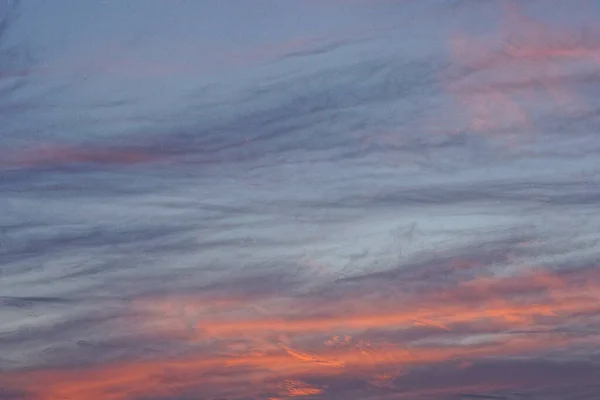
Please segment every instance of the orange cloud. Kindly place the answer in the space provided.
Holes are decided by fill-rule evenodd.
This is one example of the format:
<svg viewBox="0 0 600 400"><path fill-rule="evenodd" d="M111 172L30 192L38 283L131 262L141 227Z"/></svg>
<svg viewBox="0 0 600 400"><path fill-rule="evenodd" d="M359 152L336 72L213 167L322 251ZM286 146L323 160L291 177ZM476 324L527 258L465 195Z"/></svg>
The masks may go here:
<svg viewBox="0 0 600 400"><path fill-rule="evenodd" d="M0 386L27 390L33 400L79 399L126 400L149 395L162 396L202 387L203 392L218 396L243 394L260 398L285 398L323 394L325 388L289 382L303 382L308 375L331 379L338 377L354 377L377 386L393 386L392 379L403 371L421 365L434 365L454 360L468 366L475 360L510 356L533 356L554 349L598 344L595 337L583 337L546 333L533 334L510 332L516 330L540 329L549 331L587 315L586 321L600 314L600 273L595 269L581 269L565 272L532 271L514 276L501 277L485 276L447 285L444 289L396 297L386 305L364 301L353 291L343 300L361 305L358 313L342 312L317 316L300 299L254 298L259 308L271 303L270 316L255 309L240 298L216 298L213 304L208 296L194 306L192 297L185 298L202 322L197 331L186 331L177 310L180 305L173 299L163 303L158 299L134 302L136 310L145 309L144 316L156 330L148 333L168 340L206 343L204 353L192 346L188 356L177 358L107 364L78 369L44 370L6 373L0 377ZM412 338L391 334L385 342L372 335L376 332L402 332L413 329L431 329L435 334ZM333 333L342 331L354 333L322 340Z"/></svg>
<svg viewBox="0 0 600 400"><path fill-rule="evenodd" d="M365 373L365 356L359 351L348 351L335 355L343 364L322 363L318 361L335 356L331 353L319 354L318 358L287 348L284 352L273 353L262 356L244 356L228 361L220 356L201 356L170 360L123 363L71 370L37 371L4 374L0 379L2 387L16 387L27 390L33 400L57 400L67 398L97 400L125 400L143 396L168 396L183 390L203 387L203 394L213 390L215 395L223 395L222 391L232 387L247 393L260 393L263 382L284 376L291 380L295 380L304 375L339 376L343 374L351 376L358 371ZM486 343L464 346L459 345L389 349L384 352L373 352L367 362L375 364L367 365L372 369L388 365L406 365L441 362L446 360L455 359L514 355L522 355L532 351L557 347L569 344L569 339L558 337L507 337ZM287 383L287 396L313 395L323 393L321 388ZM238 367L237 373L232 367Z"/></svg>
<svg viewBox="0 0 600 400"><path fill-rule="evenodd" d="M300 337L307 335L347 334L369 330L409 329L413 327L428 327L451 333L454 325L484 322L491 323L514 329L558 323L576 314L600 312L599 297L596 292L599 287L598 279L587 271L587 281L581 284L568 275L533 271L519 276L505 277L478 277L435 292L401 295L386 301L356 297L344 300L357 305L352 312L331 310L331 304L322 304L318 314L310 311L315 305L305 304L300 300L292 304L287 301L281 301L281 305L258 301L255 305L251 303L232 303L222 308L216 309L207 302L204 309L197 307L196 320L186 320L191 327L190 340L201 340L208 338L262 338L284 334L290 337ZM175 309L183 307L172 300L166 306L157 301L155 311L144 302L139 303L147 312L147 327L164 333L183 334L181 318ZM186 299L192 307L194 302Z"/></svg>

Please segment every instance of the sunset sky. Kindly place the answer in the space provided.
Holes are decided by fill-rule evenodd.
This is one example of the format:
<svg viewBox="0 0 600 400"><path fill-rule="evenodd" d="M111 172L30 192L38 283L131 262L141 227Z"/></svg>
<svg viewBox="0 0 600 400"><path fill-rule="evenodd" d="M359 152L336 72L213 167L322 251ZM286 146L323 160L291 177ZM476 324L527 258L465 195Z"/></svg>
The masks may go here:
<svg viewBox="0 0 600 400"><path fill-rule="evenodd" d="M0 400L476 400L596 400L600 398L600 137L600 1L427 0L0 0Z"/></svg>

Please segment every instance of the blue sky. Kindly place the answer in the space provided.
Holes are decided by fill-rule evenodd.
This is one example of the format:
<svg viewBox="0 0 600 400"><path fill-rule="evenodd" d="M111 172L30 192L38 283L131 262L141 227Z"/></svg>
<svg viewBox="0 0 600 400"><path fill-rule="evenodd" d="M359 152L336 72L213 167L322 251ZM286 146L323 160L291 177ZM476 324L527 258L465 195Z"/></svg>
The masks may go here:
<svg viewBox="0 0 600 400"><path fill-rule="evenodd" d="M596 22L599 2L323 0L171 1L22 0L0 50L0 326L0 395L11 399L160 400L206 399L513 399L522 394L553 400L597 398L600 269L598 263L599 139L598 69L600 65L600 30Z"/></svg>

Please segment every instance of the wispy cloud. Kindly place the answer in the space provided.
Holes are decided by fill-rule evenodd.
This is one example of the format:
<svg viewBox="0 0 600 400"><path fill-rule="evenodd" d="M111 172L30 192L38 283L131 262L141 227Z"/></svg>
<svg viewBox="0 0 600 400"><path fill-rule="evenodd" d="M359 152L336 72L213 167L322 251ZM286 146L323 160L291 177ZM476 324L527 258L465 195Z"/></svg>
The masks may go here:
<svg viewBox="0 0 600 400"><path fill-rule="evenodd" d="M410 27L352 32L343 38L307 35L229 54L224 60L239 66L229 81L193 89L170 110L156 115L137 103L148 119L128 117L130 102L89 100L70 108L48 94L56 111L77 110L46 133L42 119L16 119L0 150L0 294L0 398L38 400L229 399L513 399L523 395L555 400L598 398L600 303L596 206L598 198L595 85L598 65L596 36L524 16L526 10L505 8L506 23L498 35L480 42L468 28L448 38L446 55L428 42L434 37L442 41L453 19L473 20L472 30L483 29L478 21L499 7L492 2L453 2L434 18L423 9ZM90 68L91 75L128 74L150 80L197 71L167 60L160 65L106 59L105 70ZM86 134L107 128L111 116L139 123L121 133ZM94 112L95 126L74 124L81 113ZM376 9L397 12L402 5L379 1ZM353 1L357 11L374 5Z"/></svg>

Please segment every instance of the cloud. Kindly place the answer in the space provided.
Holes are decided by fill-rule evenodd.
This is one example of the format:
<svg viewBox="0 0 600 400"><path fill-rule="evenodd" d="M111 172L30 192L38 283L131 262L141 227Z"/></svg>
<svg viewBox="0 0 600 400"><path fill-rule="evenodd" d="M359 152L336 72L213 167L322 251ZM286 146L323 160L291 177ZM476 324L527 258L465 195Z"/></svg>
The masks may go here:
<svg viewBox="0 0 600 400"><path fill-rule="evenodd" d="M502 50L478 47L471 35L454 41L454 60L437 53L426 56L390 49L389 37L312 46L312 42L285 43L255 54L257 59L273 57L258 79L206 88L170 116L138 131L90 140L51 138L29 146L6 147L0 156L3 236L0 251L2 264L0 398L113 400L156 399L292 399L512 399L523 393L547 399L597 398L600 269L597 262L598 226L594 211L599 185L594 174L597 146L586 134L572 140L558 121L574 127L573 115L556 118L543 107L533 115L515 96L533 90L595 83L595 72L555 71L557 63L576 58L593 65L592 48L576 47L561 31L550 37L537 25L522 38ZM542 120L562 141L519 143L508 150L494 142L524 122L537 129ZM550 76L518 76L513 72L529 62L551 68ZM302 68L286 75L278 69L285 63ZM591 104L594 98L581 89L575 95ZM452 111L458 103L472 116ZM537 94L523 99L539 106ZM596 127L592 113L584 123Z"/></svg>
<svg viewBox="0 0 600 400"><path fill-rule="evenodd" d="M146 337L149 343L164 341L191 346L184 356L150 357L145 361L114 361L96 365L35 370L4 374L1 385L11 390L25 390L35 398L52 400L67 396L77 398L122 400L151 395L168 397L177 392L193 391L197 387L214 396L264 396L262 381L276 382L287 379L284 391L269 395L274 399L303 395L328 396L334 380L349 376L375 388L392 379L386 387L399 395L437 396L468 391L520 390L524 388L551 387L557 382L545 376L543 371L560 371L566 361L558 361L569 350L597 346L597 336L588 333L597 326L599 273L595 266L554 270L536 269L505 276L484 271L490 260L473 258L467 271L459 266L465 262L450 261L447 279L436 284L428 281L428 274L414 274L414 269L397 268L406 279L396 281L396 291L371 292L369 277L327 284L310 297L289 291L259 291L234 296L236 285L222 286L220 290L197 298L191 293L186 297L146 298L132 303L132 311L139 315L137 333ZM500 371L521 368L519 363L533 363L540 373L504 375ZM585 374L570 374L578 382L591 383L593 374L589 369ZM432 260L428 267L443 272L444 264ZM324 295L331 292L326 285L331 285L338 297L334 300ZM441 374L434 388L428 383L435 374ZM311 382L311 378L323 387L288 382ZM552 354L557 361L541 361ZM561 385L571 384L569 378L560 380ZM524 361L504 361L517 356ZM242 286L258 287L248 281Z"/></svg>
<svg viewBox="0 0 600 400"><path fill-rule="evenodd" d="M584 95L583 84L596 84L600 55L598 27L570 29L539 21L527 16L524 10L514 2L504 2L506 18L502 19L503 30L492 37L478 39L462 34L455 35L451 41L451 55L462 71L447 81L448 90L455 95L464 109L471 129L480 133L506 136L510 130L517 131L522 136L528 136L539 131L540 112L547 120L549 111L554 114L552 118L564 118L590 108L588 102L594 100ZM515 144L523 143L522 138L510 138Z"/></svg>

